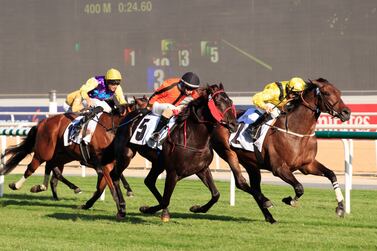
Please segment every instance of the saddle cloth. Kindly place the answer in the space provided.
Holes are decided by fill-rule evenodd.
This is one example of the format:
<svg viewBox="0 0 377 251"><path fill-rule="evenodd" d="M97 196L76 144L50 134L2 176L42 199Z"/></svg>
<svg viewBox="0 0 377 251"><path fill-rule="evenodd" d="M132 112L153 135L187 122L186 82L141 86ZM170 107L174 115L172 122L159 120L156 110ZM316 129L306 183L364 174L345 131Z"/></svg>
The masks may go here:
<svg viewBox="0 0 377 251"><path fill-rule="evenodd" d="M87 144L89 144L93 135L97 125L100 117L102 114L102 112L97 114L94 118L89 121L87 128L86 134L84 138L82 138L83 132L85 128L84 124L80 132L76 137L72 138L76 124L83 118L83 116L79 116L72 121L67 127L64 133L64 146L68 146L72 144L73 143L79 144L83 141Z"/></svg>
<svg viewBox="0 0 377 251"><path fill-rule="evenodd" d="M150 113L144 117L136 128L131 138L130 143L136 144L139 145L145 145L157 126L158 123L160 119L160 116L152 113ZM168 134L168 130L174 125L175 121L175 117L172 117L169 121L168 126L161 132L160 137L160 141L165 138L166 138ZM158 148L162 149L160 144Z"/></svg>
<svg viewBox="0 0 377 251"><path fill-rule="evenodd" d="M237 131L231 134L229 140L230 145L236 148L240 148L249 151L254 151L254 145L251 136L247 133L245 131L249 124L254 123L256 119L260 116L255 112L256 108L250 108L238 119L239 125ZM256 141L254 142L257 147L260 152L263 145L264 140L268 130L270 129L270 125L274 123L274 118L262 125L260 134ZM238 135L237 139L233 139L237 136Z"/></svg>

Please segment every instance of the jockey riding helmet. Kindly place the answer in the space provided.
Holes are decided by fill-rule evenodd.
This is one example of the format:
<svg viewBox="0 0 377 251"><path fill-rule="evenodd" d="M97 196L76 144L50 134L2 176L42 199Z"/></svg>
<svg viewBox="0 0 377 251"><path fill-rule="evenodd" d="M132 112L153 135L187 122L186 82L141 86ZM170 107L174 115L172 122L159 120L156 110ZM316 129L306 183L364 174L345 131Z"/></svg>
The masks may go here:
<svg viewBox="0 0 377 251"><path fill-rule="evenodd" d="M199 88L200 82L199 78L195 73L191 72L188 72L184 74L181 79L180 82L184 84L185 88L190 89L195 89Z"/></svg>
<svg viewBox="0 0 377 251"><path fill-rule="evenodd" d="M111 83L120 84L121 79L122 81L121 73L117 70L113 68L110 69L106 72L105 79L108 83Z"/></svg>
<svg viewBox="0 0 377 251"><path fill-rule="evenodd" d="M293 92L299 92L304 90L306 86L306 84L304 80L298 77L294 77L289 81L287 87L288 85L288 90L292 91Z"/></svg>

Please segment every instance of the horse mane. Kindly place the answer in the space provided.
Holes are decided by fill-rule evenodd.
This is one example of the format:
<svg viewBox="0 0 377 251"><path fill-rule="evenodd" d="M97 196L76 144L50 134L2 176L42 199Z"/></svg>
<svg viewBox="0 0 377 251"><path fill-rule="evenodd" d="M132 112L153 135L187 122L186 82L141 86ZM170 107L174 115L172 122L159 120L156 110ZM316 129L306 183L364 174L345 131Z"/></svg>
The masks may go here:
<svg viewBox="0 0 377 251"><path fill-rule="evenodd" d="M329 83L327 79L321 78L319 78L315 80L318 82L327 83Z"/></svg>
<svg viewBox="0 0 377 251"><path fill-rule="evenodd" d="M180 123L184 121L189 118L192 112L193 112L193 108L196 107L205 105L205 104L207 101L207 97L206 95L202 95L199 97L189 102L187 106L180 112L177 118L177 123Z"/></svg>

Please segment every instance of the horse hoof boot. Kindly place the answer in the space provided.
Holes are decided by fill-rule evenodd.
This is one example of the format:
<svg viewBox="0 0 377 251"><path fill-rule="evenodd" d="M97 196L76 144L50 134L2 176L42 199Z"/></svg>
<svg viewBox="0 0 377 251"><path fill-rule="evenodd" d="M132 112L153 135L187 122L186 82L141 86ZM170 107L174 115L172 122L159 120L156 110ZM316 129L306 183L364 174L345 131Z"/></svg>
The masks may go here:
<svg viewBox="0 0 377 251"><path fill-rule="evenodd" d="M18 190L16 187L15 183L11 183L8 185L10 189L14 190Z"/></svg>

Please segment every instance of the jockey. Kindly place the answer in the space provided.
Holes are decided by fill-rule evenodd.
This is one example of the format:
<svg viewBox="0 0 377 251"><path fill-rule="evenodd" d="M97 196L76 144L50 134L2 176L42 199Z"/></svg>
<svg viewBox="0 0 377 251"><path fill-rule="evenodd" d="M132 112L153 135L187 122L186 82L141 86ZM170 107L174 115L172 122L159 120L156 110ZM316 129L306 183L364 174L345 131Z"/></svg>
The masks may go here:
<svg viewBox="0 0 377 251"><path fill-rule="evenodd" d="M193 72L187 72L180 78L173 78L165 80L149 99L149 108L151 108L153 113L157 115L161 115L159 122L151 137L147 142L149 146L153 147L158 141L162 130L168 123L170 119L174 114L178 113L192 100L198 97L198 94L196 90L199 87L200 83L199 77Z"/></svg>
<svg viewBox="0 0 377 251"><path fill-rule="evenodd" d="M117 70L112 68L107 71L106 76L98 76L90 78L80 89L69 94L68 94L65 102L63 107L66 112L70 111L77 112L81 110L85 107L94 107L101 106L105 112L111 113L112 108L104 101L110 99L111 99L115 96L119 104L124 104L126 103L120 83L122 78L120 72Z"/></svg>
<svg viewBox="0 0 377 251"><path fill-rule="evenodd" d="M256 93L252 98L253 103L258 109L256 113L264 113L271 115L272 119L278 117L283 106L287 104L290 100L305 89L306 85L305 81L299 77L295 77L288 81L274 82L266 85L263 91ZM255 139L257 129L265 120L267 116L261 115L254 123L250 124L246 130L246 132L250 134L253 139Z"/></svg>
<svg viewBox="0 0 377 251"><path fill-rule="evenodd" d="M108 103L104 100L108 100L116 98L116 101L120 104L125 104L127 103L124 97L122 87L121 89L120 83L122 79L121 75L119 71L113 68L112 68L107 71L105 76L96 76L88 79L86 83L78 90L68 94L65 102L63 105L64 110L67 112L77 112L85 108L95 107L91 112L87 113L82 121L77 126L78 129L81 129L82 124L91 119L98 113L104 111L109 113L113 110Z"/></svg>

